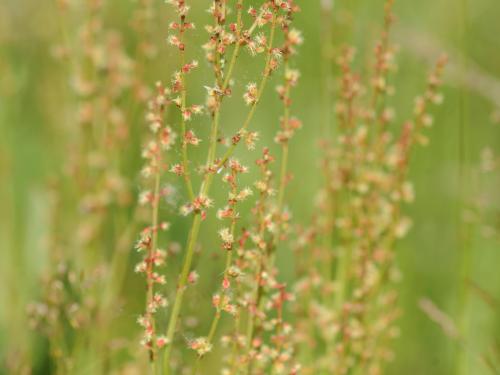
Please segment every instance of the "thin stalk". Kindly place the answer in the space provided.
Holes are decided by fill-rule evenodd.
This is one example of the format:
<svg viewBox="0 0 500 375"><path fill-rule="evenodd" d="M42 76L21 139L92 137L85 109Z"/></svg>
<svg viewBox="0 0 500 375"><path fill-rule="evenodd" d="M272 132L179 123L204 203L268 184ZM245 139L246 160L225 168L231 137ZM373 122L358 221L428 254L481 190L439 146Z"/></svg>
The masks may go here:
<svg viewBox="0 0 500 375"><path fill-rule="evenodd" d="M236 317L235 316L234 329L234 333L232 349L231 354L231 362L230 364L231 370L230 374L235 374L237 373L236 366L237 368L238 346L239 345L237 341L238 337L238 333L240 332L240 326L241 322L240 315L240 311L238 311Z"/></svg>
<svg viewBox="0 0 500 375"><path fill-rule="evenodd" d="M259 102L267 83L270 73L270 64L272 56L272 47L274 40L276 21L276 14L274 14L272 23L267 57L264 70L264 74L258 89L257 100L252 105L239 132L240 133L247 129L251 122L255 113L257 105ZM217 170L221 168L233 154L238 143L233 143L223 156L218 162L215 168ZM211 186L213 175L212 173L207 173L203 181L201 191L203 195L207 194ZM213 153L213 157L208 164L210 166L215 160L215 153ZM211 144L209 152L217 145ZM229 74L226 79L229 83L230 76ZM216 139L216 137L212 137L212 140Z"/></svg>
<svg viewBox="0 0 500 375"><path fill-rule="evenodd" d="M289 147L288 142L283 143L282 148L282 155L280 169L280 179L278 195L278 213L281 214L283 209L284 203L284 199L287 181L288 165Z"/></svg>
<svg viewBox="0 0 500 375"><path fill-rule="evenodd" d="M320 135L329 143L332 138L332 134L334 130L334 115L332 117L334 100L333 95L333 85L334 81L333 76L333 30L332 26L333 12L333 0L321 1L322 25L321 61L322 73L325 78L323 81L322 94L323 113L324 113ZM332 258L330 251L332 244L332 236L327 229L323 236L321 245L325 255L322 271L326 280L330 280L332 271ZM326 211L327 221L326 228L332 228L335 215L335 193L328 187L327 198L328 202ZM330 183L331 177L328 163L325 163L324 173L325 183L326 187Z"/></svg>
<svg viewBox="0 0 500 375"><path fill-rule="evenodd" d="M221 308L217 307L215 315L210 326L209 332L207 337L207 341L209 345L211 345L215 336L217 329L221 316ZM226 258L226 262L224 274L224 278L226 278L230 275L228 273L231 266L232 262L233 249L227 251ZM196 362L194 374L198 374L203 356L199 355ZM230 232L231 236L234 236L234 233L237 221L233 220L231 225ZM226 293L222 293L223 295Z"/></svg>
<svg viewBox="0 0 500 375"><path fill-rule="evenodd" d="M282 211L284 204L284 198L286 185L289 149L288 140L282 143L282 153L280 169L280 179L278 195L278 211L280 215ZM291 82L286 82L284 98L285 97L283 121L285 129L288 129L290 120L290 116L289 99L291 86ZM285 77L289 68L289 64L288 57L285 57L284 64L284 71Z"/></svg>
<svg viewBox="0 0 500 375"><path fill-rule="evenodd" d="M282 304L281 304L278 310L277 315L278 315L277 319L278 321L276 331L276 336L279 336L283 329L283 308ZM271 366L271 375L273 375L281 373L281 371L277 369L277 367L275 363L274 362ZM281 338L278 342L276 350L279 353L281 350L283 340Z"/></svg>
<svg viewBox="0 0 500 375"><path fill-rule="evenodd" d="M218 86L221 87L221 86L223 82L222 76L221 59L221 54L217 52L215 53L214 68L215 78ZM224 6L224 10L222 10L223 5L221 0L214 0L214 6L216 13L225 11L225 7ZM217 25L215 26L222 26L222 23L221 23L219 18L217 16ZM220 34L217 34L218 39L217 44L221 43L220 42ZM216 47L216 52L218 48L218 44Z"/></svg>
<svg viewBox="0 0 500 375"><path fill-rule="evenodd" d="M157 161L157 170L155 175L153 204L152 209L152 239L148 257L152 260L152 256L156 250L158 241L158 215L160 199L161 166L161 153L158 154ZM154 292L154 286L152 277L147 278L147 304L152 303ZM155 354L155 344L153 339L151 350L151 357L153 374L155 374L155 366L156 361ZM153 271L153 262L149 261L148 264L148 272L150 276ZM151 313L149 313L153 327L153 331L155 331L155 321ZM146 305L146 310L148 309L148 305Z"/></svg>
<svg viewBox="0 0 500 375"><path fill-rule="evenodd" d="M263 287L260 282L260 276L264 269L264 259L269 257L269 268L272 269L275 262L275 250L280 234L280 229L278 226L278 229L271 239L267 253L262 255L259 265L258 274L258 280L255 295L255 306L258 307L261 305L263 292ZM284 204L284 198L286 187L288 161L289 149L288 140L285 140L282 144L282 154L280 166L280 175L278 195L278 205L277 209L278 215L282 215ZM284 129L288 129L290 117L289 100L291 85L290 81L286 81L284 97L284 108L283 123ZM247 327L247 349L249 352L255 333L255 315L249 315L249 323ZM284 74L286 75L289 68L288 56L285 56L284 65ZM247 374L251 369L251 363L249 362L246 368ZM260 231L264 231L262 227Z"/></svg>
<svg viewBox="0 0 500 375"><path fill-rule="evenodd" d="M267 252L261 251L258 267L256 274L256 282L252 294L252 298L254 309L259 307L260 296L262 292L261 284L264 265L264 261L267 256ZM264 234L265 228L264 218L267 194L261 191L256 207L258 218L257 217L258 237L262 238ZM246 333L245 338L246 352L250 353L251 346L254 336L255 331L254 331L256 320L254 314L250 311L247 317ZM247 374L251 372L252 360L251 362L250 357L245 365L244 373ZM261 165L261 172L265 179L266 171L266 167Z"/></svg>
<svg viewBox="0 0 500 375"><path fill-rule="evenodd" d="M339 253L338 265L337 266L335 278L335 283L338 287L338 289L334 299L334 307L335 311L341 311L342 306L345 301L345 294L348 287L348 274L351 263L352 241L352 236L351 234L346 238L344 238L344 245ZM352 135L354 125L353 102L354 98L349 98L346 103L348 110L342 121L344 125L343 128L347 135L348 140ZM343 149L342 154L347 156L346 157L348 165L347 170L352 171L354 162L353 152L351 142L345 142L350 144L342 144ZM345 209L350 210L349 204L352 192L348 182L345 186L346 193L340 199L339 205L345 203L341 206ZM349 213L351 214L355 220L357 217L356 212ZM352 176L349 177L351 180Z"/></svg>
<svg viewBox="0 0 500 375"><path fill-rule="evenodd" d="M264 261L268 254L261 254L261 255L257 272L257 280L255 288L253 292L253 301L255 301L255 307L259 308L260 303L263 289L261 286L261 279L264 268ZM255 332L256 318L255 320L256 314L251 314L251 312L248 316L247 328L246 337L246 350L248 354L251 349L252 342L254 338ZM251 373L252 363L250 357L245 366L244 374L248 374ZM259 232L259 237L262 237L264 229L264 224Z"/></svg>
<svg viewBox="0 0 500 375"><path fill-rule="evenodd" d="M189 160L188 153L187 144L184 139L186 132L186 121L184 118L184 113L186 110L186 100L187 94L185 73L183 72L183 68L186 63L185 50L181 48L180 52L181 58L181 68L180 72L181 86L181 125L182 137L183 137L181 145L182 145L182 164L184 172L184 178L189 197L191 201L195 198L194 192L190 175L189 164ZM184 24L185 20L181 18L181 23L182 23L179 35L180 43L183 44L184 42Z"/></svg>
<svg viewBox="0 0 500 375"><path fill-rule="evenodd" d="M280 166L280 171L278 195L278 204L277 211L280 216L282 214L284 207L284 200L287 182L289 151L289 140L282 143L282 152ZM289 99L291 87L291 83L287 81L286 83L284 96L285 98L283 120L284 127L287 129L290 121L290 116ZM280 232L279 228L271 240L270 253L271 256L270 261L270 267L273 267L275 260L275 251ZM288 56L286 56L284 62L284 74L286 75L289 68Z"/></svg>
<svg viewBox="0 0 500 375"><path fill-rule="evenodd" d="M174 303L168 325L166 337L167 337L167 344L163 360L163 366L164 374L166 375L170 374L170 368L169 363L171 352L173 345L173 340L175 332L185 290L194 252L195 247L201 223L201 213L196 213L191 227L185 259L179 280L177 286L177 291Z"/></svg>
<svg viewBox="0 0 500 375"><path fill-rule="evenodd" d="M220 110L217 110L214 114L211 128L210 139L210 144L207 159L207 166L210 167L213 163L215 159L217 143L217 137L219 124L220 114ZM219 104L220 106L220 101Z"/></svg>
<svg viewBox="0 0 500 375"><path fill-rule="evenodd" d="M333 41L332 21L333 15L333 0L321 1L322 21L322 27L323 31L321 37L322 40L321 45L322 76L324 77L322 90L323 108L324 114L322 123L321 135L329 140L331 131L330 132L333 104L332 86L333 82L332 72L333 68L332 63L333 59L332 55Z"/></svg>
<svg viewBox="0 0 500 375"><path fill-rule="evenodd" d="M257 105L259 102L268 80L269 74L265 73L258 90L257 100L253 103L247 116L242 126L239 131L240 134L246 130L254 116ZM217 163L217 168L222 167L232 155L237 147L237 143L233 143L223 155L218 164ZM266 63L266 67L268 67L268 63Z"/></svg>
<svg viewBox="0 0 500 375"><path fill-rule="evenodd" d="M242 16L243 0L238 0L237 6L237 31L236 29L237 40L229 65L227 74L224 80L222 87L223 93L227 88L234 69L237 58L238 58L241 45L240 41L242 24Z"/></svg>

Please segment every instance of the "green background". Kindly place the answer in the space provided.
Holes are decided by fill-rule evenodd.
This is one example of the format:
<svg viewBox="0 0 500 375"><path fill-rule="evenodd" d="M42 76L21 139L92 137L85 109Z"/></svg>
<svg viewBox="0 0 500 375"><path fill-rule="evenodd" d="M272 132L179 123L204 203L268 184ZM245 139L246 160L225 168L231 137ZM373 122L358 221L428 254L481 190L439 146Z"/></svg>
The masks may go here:
<svg viewBox="0 0 500 375"><path fill-rule="evenodd" d="M387 370L388 374L456 374L457 345L417 307L419 299L427 296L454 319L460 308L460 296L464 289L464 272L493 296L500 297L500 257L498 241L483 239L479 226L462 222L461 214L487 186L492 194L489 208L498 212L500 187L498 181L488 182L478 174L480 152L486 145L497 151L500 145L500 126L492 121L492 114L500 103L500 2L495 0L432 0L400 1L394 6L398 19L391 36L399 46L398 71L394 79L397 92L391 100L400 123L410 116L414 96L422 92L430 58L442 50L449 53L451 61L445 83L445 103L437 109L429 147L418 150L413 161L411 178L415 185L416 202L406 209L414 222L410 235L398 245L398 259L403 275L399 288L404 314L400 320L401 335L394 345L396 357ZM17 347L31 347L36 371L43 374L46 349L42 340L29 330L24 315L25 305L39 296L39 278L48 262L46 244L49 212L47 183L52 174L60 169L69 152L66 137L72 126L71 101L66 68L51 57L51 47L60 40L60 18L52 1L4 0L0 4L0 357ZM293 95L295 113L305 124L292 143L290 167L296 176L287 193L289 205L298 222L306 223L313 210L314 195L320 185L318 140L321 136L321 94L324 78L321 74L321 30L319 1L299 0L302 10L297 17L295 26L302 30L305 42L295 63L302 73L300 83ZM358 48L357 67L365 71L369 66L373 43L380 30L383 7L382 1L342 0L334 3L334 41L336 45L351 44ZM468 353L487 352L494 341L499 351L500 315L473 293L467 293L467 331L466 344ZM177 59L166 43L167 25L173 16L162 0L154 3L156 23L152 30L160 53L146 73L151 84L159 79L168 80ZM105 24L122 31L129 52L136 41L127 21L135 4L132 0L109 1L105 7ZM252 126L262 132L260 146L274 135L280 111L279 103L270 87L258 110ZM142 280L132 275L127 281L128 293L137 293L137 304L128 307L121 321L122 327L137 330L133 313L140 311ZM201 40L207 35L201 27L208 1L192 1L193 16L200 20L192 39ZM243 59L239 76L248 80L235 82L240 88L262 68L249 59ZM279 262L283 277L290 281L293 261L285 248L281 248ZM229 135L241 107L234 105L223 113L223 125ZM131 147L130 175L138 174L140 138ZM487 374L485 367L471 354L468 359L468 374ZM192 101L202 101L204 77L201 71L190 78L192 86L201 81ZM180 218L174 225L174 237L183 242L188 224ZM203 278L210 279L219 269L214 261L199 271ZM479 72L496 91L478 88L473 75ZM209 242L199 262L213 259L218 247ZM198 291L204 301L212 293L212 285L206 282ZM210 222L203 228L202 237L214 233L216 222ZM139 133L144 126L139 108L135 121ZM202 50L191 51L202 62ZM248 163L255 155L247 159L240 151L239 156ZM498 213L488 218L498 223Z"/></svg>

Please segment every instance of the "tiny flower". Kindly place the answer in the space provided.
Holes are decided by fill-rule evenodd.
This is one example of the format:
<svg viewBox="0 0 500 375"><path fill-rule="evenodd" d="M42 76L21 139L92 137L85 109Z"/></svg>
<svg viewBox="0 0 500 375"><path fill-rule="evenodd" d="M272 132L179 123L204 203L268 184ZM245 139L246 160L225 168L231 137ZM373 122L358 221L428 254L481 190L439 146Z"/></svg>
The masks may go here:
<svg viewBox="0 0 500 375"><path fill-rule="evenodd" d="M136 273L143 273L147 271L147 266L146 262L143 261L139 263L135 266L135 269L134 269Z"/></svg>
<svg viewBox="0 0 500 375"><path fill-rule="evenodd" d="M199 274L195 271L191 271L188 276L188 282L191 284L195 284L197 282L199 278Z"/></svg>
<svg viewBox="0 0 500 375"><path fill-rule="evenodd" d="M161 307L165 307L168 305L168 301L167 300L162 294L158 293L156 293L153 298L153 302L158 306Z"/></svg>
<svg viewBox="0 0 500 375"><path fill-rule="evenodd" d="M263 34L259 34L254 38L252 46L252 54L257 54L261 53L265 51L267 47L267 37ZM249 42L249 46L250 48L250 44Z"/></svg>
<svg viewBox="0 0 500 375"><path fill-rule="evenodd" d="M162 285L166 284L166 279L164 275L159 275L159 274L155 272L151 275L151 279L155 282Z"/></svg>
<svg viewBox="0 0 500 375"><path fill-rule="evenodd" d="M209 342L207 338L203 337L201 337L191 341L189 344L189 347L197 352L199 356L203 356L204 355L212 350L212 346Z"/></svg>
<svg viewBox="0 0 500 375"><path fill-rule="evenodd" d="M186 216L193 212L194 210L194 208L192 204L190 203L189 203L182 205L180 208L180 214L184 216Z"/></svg>
<svg viewBox="0 0 500 375"><path fill-rule="evenodd" d="M182 104L182 99L179 97L174 97L176 98L172 99L172 101L176 106L180 108Z"/></svg>
<svg viewBox="0 0 500 375"><path fill-rule="evenodd" d="M433 123L433 117L429 114L424 114L422 117L422 124L427 127L431 127Z"/></svg>
<svg viewBox="0 0 500 375"><path fill-rule="evenodd" d="M165 96L163 95L158 95L157 97L156 95L155 101L157 106L161 106L165 104L166 100Z"/></svg>
<svg viewBox="0 0 500 375"><path fill-rule="evenodd" d="M221 219L231 218L233 217L234 211L231 207L226 207L223 209L219 209L217 212L217 218L223 220Z"/></svg>
<svg viewBox="0 0 500 375"><path fill-rule="evenodd" d="M403 217L397 224L395 230L395 234L397 238L402 238L406 235L410 228L412 223L410 219L406 217Z"/></svg>
<svg viewBox="0 0 500 375"><path fill-rule="evenodd" d="M190 121L192 117L192 113L191 109L185 109L182 113L183 120L186 121Z"/></svg>
<svg viewBox="0 0 500 375"><path fill-rule="evenodd" d="M137 322L140 326L145 327L149 324L148 320L144 315L143 317L142 315L137 318Z"/></svg>
<svg viewBox="0 0 500 375"><path fill-rule="evenodd" d="M290 83L292 86L296 85L300 76L300 72L298 70L292 69L287 69L285 72L285 79L290 82Z"/></svg>
<svg viewBox="0 0 500 375"><path fill-rule="evenodd" d="M155 121L150 124L150 128L153 133L157 133L161 126L161 123L157 121Z"/></svg>
<svg viewBox="0 0 500 375"><path fill-rule="evenodd" d="M258 14L256 9L252 7L249 7L248 12L249 15L253 17L256 17L257 15Z"/></svg>
<svg viewBox="0 0 500 375"><path fill-rule="evenodd" d="M213 204L213 200L207 197L203 196L199 196L195 198L192 204L192 208L195 210L199 210L198 211L205 208L210 208Z"/></svg>
<svg viewBox="0 0 500 375"><path fill-rule="evenodd" d="M148 349L152 348L151 347L151 335L147 335L145 334L143 339L140 341L141 345Z"/></svg>
<svg viewBox="0 0 500 375"><path fill-rule="evenodd" d="M258 16L260 17L257 17L257 24L259 27L263 27L264 26L271 21L273 16L272 12L268 9L267 9Z"/></svg>
<svg viewBox="0 0 500 375"><path fill-rule="evenodd" d="M143 234L142 236L137 242L135 246L138 252L139 251L147 250L151 245L151 237L147 234Z"/></svg>
<svg viewBox="0 0 500 375"><path fill-rule="evenodd" d="M221 94L221 90L219 88L215 87L204 86L204 87L207 91L207 95L211 97L214 97L220 94Z"/></svg>
<svg viewBox="0 0 500 375"><path fill-rule="evenodd" d="M247 105L252 105L256 103L258 94L257 85L254 83L249 83L246 88L246 92L243 96L244 100Z"/></svg>
<svg viewBox="0 0 500 375"><path fill-rule="evenodd" d="M189 72L197 67L198 67L198 62L195 60L194 60L190 63L185 64L182 68L182 72L185 73L189 73Z"/></svg>
<svg viewBox="0 0 500 375"><path fill-rule="evenodd" d="M155 158L159 151L159 147L158 143L154 141L150 141L144 148L142 153L142 157L146 159L150 159Z"/></svg>
<svg viewBox="0 0 500 375"><path fill-rule="evenodd" d="M242 165L238 160L233 158L229 160L229 167L233 172L238 173L244 173L248 172L248 168Z"/></svg>
<svg viewBox="0 0 500 375"><path fill-rule="evenodd" d="M226 304L224 307L224 311L232 315L236 315L237 310L235 305L233 304Z"/></svg>
<svg viewBox="0 0 500 375"><path fill-rule="evenodd" d="M234 198L235 200L240 201L244 201L245 199L253 194L253 191L249 188L247 187L238 193Z"/></svg>
<svg viewBox="0 0 500 375"><path fill-rule="evenodd" d="M180 164L175 164L170 168L170 172L174 173L178 176L183 176L184 174L184 167Z"/></svg>
<svg viewBox="0 0 500 375"><path fill-rule="evenodd" d="M158 336L156 340L156 346L160 349L165 346L169 343L169 341L166 336L165 336L161 335L163 336Z"/></svg>
<svg viewBox="0 0 500 375"><path fill-rule="evenodd" d="M199 105L192 105L191 108L192 113L196 114L200 114L202 112L203 108L203 106Z"/></svg>
<svg viewBox="0 0 500 375"><path fill-rule="evenodd" d="M152 260L155 266L160 266L164 264L166 257L166 251L162 249L157 249L153 255L153 259Z"/></svg>
<svg viewBox="0 0 500 375"><path fill-rule="evenodd" d="M175 35L170 35L167 39L168 43L179 48L180 48L182 44L179 38Z"/></svg>
<svg viewBox="0 0 500 375"><path fill-rule="evenodd" d="M139 204L141 205L145 205L148 203L149 203L153 202L154 196L154 194L150 191L149 190L147 191L141 192L139 196Z"/></svg>
<svg viewBox="0 0 500 375"><path fill-rule="evenodd" d="M196 137L195 133L191 130L187 130L184 137L184 141L187 145L188 144L195 146L198 146L201 141L201 139L197 137Z"/></svg>
<svg viewBox="0 0 500 375"><path fill-rule="evenodd" d="M303 39L302 35L300 31L296 29L291 29L288 34L288 42L293 45L300 45L303 43Z"/></svg>
<svg viewBox="0 0 500 375"><path fill-rule="evenodd" d="M160 138L160 142L162 146L165 150L170 150L174 143L177 135L176 134L168 125L161 130L159 138Z"/></svg>
<svg viewBox="0 0 500 375"><path fill-rule="evenodd" d="M242 271L237 267L235 266L231 266L227 272L228 272L228 275L235 278L236 277L238 277L242 275Z"/></svg>
<svg viewBox="0 0 500 375"><path fill-rule="evenodd" d="M234 241L234 237L233 236L228 228L224 228L219 231L219 236L220 236L223 243L223 248L227 250L230 250Z"/></svg>
<svg viewBox="0 0 500 375"><path fill-rule="evenodd" d="M221 300L220 295L216 294L212 297L212 303L215 308L218 308L220 304Z"/></svg>
<svg viewBox="0 0 500 375"><path fill-rule="evenodd" d="M179 29L180 25L176 22L171 22L169 25L169 29L174 30L175 30Z"/></svg>
<svg viewBox="0 0 500 375"><path fill-rule="evenodd" d="M255 143L259 138L259 133L257 132L252 132L247 132L245 135L245 144L248 150L254 150L255 148Z"/></svg>
<svg viewBox="0 0 500 375"><path fill-rule="evenodd" d="M150 178L153 173L153 169L149 166L145 166L141 171L141 175L145 178Z"/></svg>

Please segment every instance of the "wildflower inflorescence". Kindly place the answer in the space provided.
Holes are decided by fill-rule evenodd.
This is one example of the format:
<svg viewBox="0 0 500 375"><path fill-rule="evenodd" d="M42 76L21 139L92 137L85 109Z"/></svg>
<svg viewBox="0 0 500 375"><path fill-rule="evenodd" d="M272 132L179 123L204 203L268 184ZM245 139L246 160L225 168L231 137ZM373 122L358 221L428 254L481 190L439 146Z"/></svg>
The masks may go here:
<svg viewBox="0 0 500 375"><path fill-rule="evenodd" d="M318 211L313 227L301 231L298 243L299 255L305 256L304 267L298 271L304 276L295 286L301 302L296 313L303 314L303 324L299 325L298 346L307 353L318 345L325 346L324 357L303 365L308 373L325 372L336 374L343 374L353 370L364 373L381 374L383 362L392 358L387 341L398 333L393 323L398 316L397 293L390 286L399 279L399 272L394 261L394 242L406 234L412 222L402 214L401 205L412 201L414 195L411 183L407 180L410 157L415 144L425 145L427 141L424 130L432 124L429 107L442 101L439 88L446 59L441 58L430 75L424 95L416 99L413 120L404 123L397 136L394 127L394 110L388 106L388 97L394 94L394 89L390 84L390 74L395 68L394 56L395 48L390 44L389 33L394 17L392 12L393 0L387 0L385 8L385 20L382 35L374 50L374 66L368 89L364 86L362 77L352 69L355 50L349 47L341 49L337 62L341 75L338 82L339 94L335 109L337 129L334 143L324 143L325 155L323 163L325 186L318 197ZM366 93L370 94L366 105L364 99ZM309 251L315 255L310 259Z"/></svg>
<svg viewBox="0 0 500 375"><path fill-rule="evenodd" d="M95 356L95 372L103 371L105 359L103 355L115 334L111 323L120 305L119 294L125 273L135 220L130 213L134 203L130 178L123 166L128 160L125 152L133 143L130 126L134 121L134 104L141 106L150 92L145 88L143 70L149 59L145 50L136 45L135 54L127 50L122 32L108 26L104 14L105 3L101 1L89 0L78 3L60 1L61 29L64 36L63 45L56 48L56 56L68 69L60 69L69 73L69 101L61 104L61 108L70 107L75 126L68 126L66 117L62 132L69 141L70 146L62 168L53 178L54 204L52 208L50 275L46 278L43 302L37 303L30 313L42 315L40 323L48 338L56 372L69 373L74 370L75 363L86 355ZM116 232L110 233L110 228L117 222L129 223ZM137 35L141 38L146 34L145 28L137 27Z"/></svg>
<svg viewBox="0 0 500 375"><path fill-rule="evenodd" d="M169 373L176 331L186 289L197 282L198 275L192 267L194 253L202 221L206 220L216 203L209 195L216 174L222 174L222 182L228 186L228 195L225 205L217 209L215 215L223 224L218 232L221 249L225 252L226 261L219 288L212 298L215 315L207 335L188 341L188 346L198 354L198 363L212 350L222 312L226 312L240 323L246 315L247 342L256 340L253 326L259 331L270 324L276 329L276 334L269 337L278 349L271 350L272 346L263 346L244 359L248 372L257 356L269 355L272 360L268 364L277 368L288 366L290 345L285 345L283 335L290 333L290 326L283 322L283 303L290 299L284 285L275 281L274 253L278 243L284 238L290 214L284 208L284 191L289 178L287 171L288 144L295 131L300 127L300 122L288 114L291 103L290 89L295 86L299 77L298 71L290 68L289 61L302 41L300 32L290 27L293 15L299 9L292 0L265 0L259 7L244 9L243 0L238 0L232 7L226 0L213 0L208 10L213 22L205 27L209 39L202 47L213 74L213 82L204 85L206 100L204 106L189 103L191 89L187 81L189 74L200 65L197 61L188 59L191 47L186 41L186 34L196 27L189 19L189 3L183 0L171 0L167 2L176 10L177 20L170 22L167 42L178 51L180 64L169 85L157 84L156 94L151 100L147 120L151 136L144 146L143 156L147 160L142 174L150 186L139 195L140 203L151 208L152 215L151 222L143 231L137 247L144 255L135 270L145 274L147 282L146 311L138 320L144 331L143 344L148 348L153 367L157 366L157 351L163 347L163 369ZM192 222L187 241L182 268L177 281L177 287L169 311L165 336L159 333L158 317L167 305L158 285L166 282L159 268L165 261L165 252L158 246L160 225L159 205L167 190L161 188L162 179L168 178L167 171L183 179L189 200L180 206L181 215L191 217ZM254 150L259 139L259 132L248 129L270 77L282 64L284 72L283 84L276 89L285 109L275 141L283 148L278 189L273 188L271 165L274 159L267 148L257 162L263 177L254 184L254 188L240 186L240 176L249 170L232 155L242 140L248 150ZM264 64L261 77L247 84L243 99L249 109L240 127L227 143L228 147L221 156L217 156L223 103L232 96L235 70L240 54L245 48L251 56L263 56ZM237 228L241 216L239 212L240 203L253 196L258 191L255 210L258 221L252 231L243 230L241 239ZM197 135L191 123L195 115L207 115L210 121L210 131L207 140ZM206 162L196 169L190 151L192 147L207 147ZM257 245L255 256L258 262L250 266L245 259L252 251L243 248L248 237ZM254 295L242 296L242 277L248 270ZM275 310L274 317L257 321L256 311ZM201 181L197 189L194 177L195 172L201 173ZM279 30L283 32L283 46L277 43ZM232 363L243 354L235 348ZM263 280L267 280L276 294L264 287ZM166 118L179 118L170 126L166 125ZM238 338L242 326L238 328L233 337ZM175 160L177 149L181 160ZM170 107L172 115L166 115ZM259 340L265 340L259 333Z"/></svg>
<svg viewBox="0 0 500 375"><path fill-rule="evenodd" d="M429 143L425 132L434 122L429 109L443 100L439 90L446 58L440 59L428 79L424 94L415 99L413 117L398 129L389 98L396 92L391 82L396 50L390 41L393 0L386 1L382 34L374 49L372 71L368 79L354 70L355 48L339 47L336 62L339 73L337 101L323 111L335 114L335 129L324 134L321 167L325 184L318 195L311 224L297 229L287 199L287 187L293 177L289 167L289 154L302 122L293 115L293 93L301 75L293 60L304 37L294 26L294 15L300 10L294 0L263 0L250 6L243 0L209 0L205 41L196 46L189 0L166 0L174 15L164 39L175 59L173 73L150 90L145 85L146 62L157 56L158 46L151 44L152 0L139 0L132 22L136 33L144 39L136 45L136 62L127 56L118 33L104 32L101 0L85 2L90 17L78 35L84 53L76 59L73 84L79 133L75 155L66 168L70 189L79 202L81 218L69 215L54 219L54 229L68 216L68 226L75 225L76 239L53 237L54 269L46 281L44 301L30 306L31 323L48 333L54 358L74 352L74 359L58 362L58 371L63 374L88 359L86 351L98 353L98 373L105 373L114 348L121 345L108 328L120 306L121 291L135 232L136 263L133 270L144 279L145 293L136 320L143 352L132 355L136 363L149 362L151 373L202 373L209 360L222 374L309 374L382 373L383 363L392 357L388 341L399 333L394 323L399 314L397 293L392 286L400 277L394 258L395 241L405 236L412 223L401 208L415 198L408 174L413 148ZM129 99L146 107L139 194L133 202L131 185L136 184L135 176L124 176L120 167L130 144L134 114ZM282 113L275 122L271 141L261 134L269 134L252 122L271 82L276 82L274 101ZM277 250L295 247L297 281L292 290L284 283L276 264ZM213 247L217 270L208 292L199 286L209 279L196 263L205 247ZM210 299L209 319L197 326L198 317L184 316L189 301L197 305L202 292ZM256 77L238 70L243 53L262 69ZM224 108L238 101L243 112L225 122ZM489 152L484 154L483 169L492 170L499 164ZM60 256L62 245L76 249L74 259ZM166 237L182 237L188 227L185 244L168 243ZM193 82L196 71L203 70L206 82ZM78 332L66 342L65 325ZM202 229L214 221L217 229L210 232ZM94 323L98 333L83 331ZM205 61L198 61L197 49L202 51ZM245 149L245 155L236 158L237 149ZM256 151L255 163L247 162ZM331 3L322 4L331 13ZM105 231L111 239L103 240ZM286 312L293 305L292 316Z"/></svg>

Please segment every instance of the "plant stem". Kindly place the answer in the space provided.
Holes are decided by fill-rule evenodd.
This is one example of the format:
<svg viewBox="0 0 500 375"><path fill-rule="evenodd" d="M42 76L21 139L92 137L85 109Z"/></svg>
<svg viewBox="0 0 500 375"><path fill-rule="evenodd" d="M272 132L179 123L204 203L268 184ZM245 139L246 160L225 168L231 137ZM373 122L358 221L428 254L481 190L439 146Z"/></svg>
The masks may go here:
<svg viewBox="0 0 500 375"><path fill-rule="evenodd" d="M274 13L272 23L268 49L268 53L265 66L264 73L263 77L259 86L257 97L255 101L251 106L250 110L242 126L239 131L239 135L240 134L245 131L248 127L255 113L256 108L260 101L262 95L267 83L270 73L270 64L272 56L272 46L274 42L275 31L276 25L276 13ZM230 158L234 151L238 143L233 143L228 149L222 157L219 162L217 168L222 167L226 161Z"/></svg>
<svg viewBox="0 0 500 375"><path fill-rule="evenodd" d="M281 214L283 209L284 203L284 198L285 190L287 182L287 174L288 160L289 150L288 139L282 143L282 153L280 169L280 179L278 195L278 213ZM284 109L283 122L285 129L288 129L289 124L290 120L290 110L288 101L289 99L291 85L290 82L286 82L285 91L284 95L285 99ZM286 75L289 68L289 64L288 59L289 58L285 57L284 70Z"/></svg>
<svg viewBox="0 0 500 375"><path fill-rule="evenodd" d="M179 316L183 298L191 265L195 247L200 227L201 219L201 214L196 212L190 231L186 255L180 277L177 286L177 291L174 303L168 325L167 332L167 346L164 354L163 363L164 374L166 375L170 374L170 370L169 363L177 321Z"/></svg>
<svg viewBox="0 0 500 375"><path fill-rule="evenodd" d="M237 41L231 58L226 77L224 80L222 88L223 92L227 89L231 77L234 69L237 58L238 58L241 45L240 42L242 23L242 6L243 0L238 0L237 6L237 26L236 33Z"/></svg>
<svg viewBox="0 0 500 375"><path fill-rule="evenodd" d="M333 68L332 64L333 58L332 54L333 44L332 17L333 19L333 1L323 1L321 9L322 17L321 16L322 24L321 46L322 76L324 77L322 91L324 119L321 123L321 136L325 136L325 139L330 139L332 123L331 124L333 106L332 89L333 80L332 73Z"/></svg>
<svg viewBox="0 0 500 375"><path fill-rule="evenodd" d="M261 275L264 270L265 259L268 258L268 267L272 270L275 260L275 249L280 233L280 227L273 236L268 246L266 253L261 255L257 277L257 282L254 299L256 309L260 308L263 292L263 287L260 281ZM278 206L277 210L278 216L282 214L284 203L284 198L286 183L289 150L288 145L288 139L282 143L282 155L280 169L280 178L278 196ZM289 105L288 101L289 99L291 83L287 80L286 82L284 98L284 106L283 125L284 129L288 129L290 116ZM248 317L249 320L247 328L247 338L246 343L248 352L250 351L252 342L255 334L256 316L251 314ZM286 75L289 68L288 56L285 56L284 67L284 74ZM251 362L249 359L245 369L245 374L251 372ZM262 226L260 230L260 237L263 233L264 227ZM274 25L275 19L272 20Z"/></svg>
<svg viewBox="0 0 500 375"><path fill-rule="evenodd" d="M180 52L181 56L181 68L180 72L181 84L182 87L181 92L181 125L182 137L183 137L181 145L182 145L182 162L184 173L184 178L190 201L194 200L195 197L189 170L189 160L188 155L187 144L184 139L186 132L186 121L184 118L184 113L186 110L186 99L187 95L186 82L186 76L184 72L183 73L183 68L186 63L185 52L182 48ZM184 37L184 19L181 19L181 29L179 35L180 41L183 45Z"/></svg>
<svg viewBox="0 0 500 375"><path fill-rule="evenodd" d="M221 308L218 306L213 320L212 321L207 338L208 344L212 344L221 316ZM226 263L224 273L224 278L227 278L229 276L228 273L232 263L232 255L234 250L232 249L227 251L226 258ZM231 225L230 232L231 236L234 236L234 233L236 225L236 221L234 218ZM201 360L204 356L198 356L196 366L195 374L197 374ZM222 294L226 294L225 293L224 289Z"/></svg>

